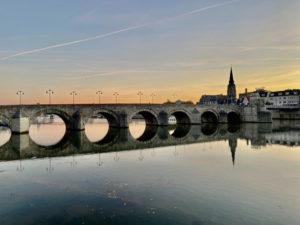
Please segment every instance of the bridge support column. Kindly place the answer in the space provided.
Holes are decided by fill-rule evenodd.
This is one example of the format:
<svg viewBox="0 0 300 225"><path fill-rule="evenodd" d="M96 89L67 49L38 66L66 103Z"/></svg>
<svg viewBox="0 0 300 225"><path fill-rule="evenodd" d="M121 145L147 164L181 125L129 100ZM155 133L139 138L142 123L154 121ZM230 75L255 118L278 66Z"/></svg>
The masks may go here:
<svg viewBox="0 0 300 225"><path fill-rule="evenodd" d="M28 133L29 131L30 124L29 120L30 121L28 117L24 117L20 115L21 116L16 116L12 118L11 123L11 131L14 133L20 134L23 133Z"/></svg>
<svg viewBox="0 0 300 225"><path fill-rule="evenodd" d="M227 117L227 113L220 113L219 116L219 123L228 123Z"/></svg>
<svg viewBox="0 0 300 225"><path fill-rule="evenodd" d="M76 130L80 131L85 130L85 122L83 118L81 117L77 117L79 118L73 118L75 119L71 122L70 127L69 129L72 130Z"/></svg>
<svg viewBox="0 0 300 225"><path fill-rule="evenodd" d="M119 124L117 126L120 128L128 128L129 126L129 120L128 115L127 113L123 113L123 112L119 114Z"/></svg>

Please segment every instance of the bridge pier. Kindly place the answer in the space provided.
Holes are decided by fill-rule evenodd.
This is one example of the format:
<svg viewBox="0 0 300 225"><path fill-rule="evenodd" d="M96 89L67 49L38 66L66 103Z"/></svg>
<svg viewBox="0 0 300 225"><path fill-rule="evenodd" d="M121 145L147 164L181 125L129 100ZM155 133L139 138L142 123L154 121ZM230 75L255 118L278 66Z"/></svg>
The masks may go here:
<svg viewBox="0 0 300 225"><path fill-rule="evenodd" d="M28 117L24 115L19 111L13 115L12 119L11 120L11 131L14 133L20 134L23 133L29 133L30 121L29 117Z"/></svg>

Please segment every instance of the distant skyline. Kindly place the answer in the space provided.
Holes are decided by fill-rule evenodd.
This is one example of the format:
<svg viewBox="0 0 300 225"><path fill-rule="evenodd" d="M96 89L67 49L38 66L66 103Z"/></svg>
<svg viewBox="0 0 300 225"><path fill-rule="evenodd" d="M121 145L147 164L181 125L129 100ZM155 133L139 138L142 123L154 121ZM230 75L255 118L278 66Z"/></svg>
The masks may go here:
<svg viewBox="0 0 300 225"><path fill-rule="evenodd" d="M71 103L70 91L76 90L79 94L76 98L76 103L97 103L98 99L95 91L100 90L104 93L101 98L102 102L114 102L113 92L119 92L118 102L139 102L138 92L143 91L142 102L151 102L151 93L156 93L155 102L179 99L197 102L202 94L225 94L229 77L230 67L232 66L238 94L246 88L250 91L264 86L267 90L278 90L292 88L300 88L300 1L296 0L226 0L167 0L163 1L129 0L114 1L108 0L81 0L63 1L59 0L43 1L33 0L23 1L12 0L1 2L0 13L0 104L17 104L19 100L16 93L19 89L24 91L23 103L48 103L47 88L56 91L52 99L52 103Z"/></svg>

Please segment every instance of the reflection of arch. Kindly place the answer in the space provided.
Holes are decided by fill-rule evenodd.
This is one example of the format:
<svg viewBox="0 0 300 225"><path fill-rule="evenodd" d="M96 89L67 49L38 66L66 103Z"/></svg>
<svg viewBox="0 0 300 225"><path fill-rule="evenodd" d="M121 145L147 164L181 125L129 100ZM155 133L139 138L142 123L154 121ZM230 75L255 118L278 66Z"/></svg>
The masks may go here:
<svg viewBox="0 0 300 225"><path fill-rule="evenodd" d="M133 120L135 116L142 116L144 118L146 126L144 131L142 135L135 140L142 141L148 141L152 139L157 133L158 128L157 125L159 124L158 121L157 115L153 112L149 110L141 110L143 111L139 111L136 113L130 118L129 117L129 121L131 121ZM138 118L140 117L136 117Z"/></svg>
<svg viewBox="0 0 300 225"><path fill-rule="evenodd" d="M218 123L219 119L219 117L217 113L213 111L206 111L202 113L201 118L201 123Z"/></svg>
<svg viewBox="0 0 300 225"><path fill-rule="evenodd" d="M241 122L240 114L239 114L236 112L232 111L228 113L227 116L227 122L231 124L237 124Z"/></svg>
<svg viewBox="0 0 300 225"><path fill-rule="evenodd" d="M218 127L217 124L213 123L206 123L202 125L201 126L201 132L206 136L211 136L216 133Z"/></svg>
<svg viewBox="0 0 300 225"><path fill-rule="evenodd" d="M176 123L179 124L191 124L191 120L189 114L186 112L182 110L178 111L175 111L170 113L170 115L174 116L176 119Z"/></svg>
<svg viewBox="0 0 300 225"><path fill-rule="evenodd" d="M148 110L144 110L140 111L133 115L141 115L145 120L147 126L150 125L158 125L158 121L157 117L154 112L152 112Z"/></svg>
<svg viewBox="0 0 300 225"><path fill-rule="evenodd" d="M66 128L68 131L71 127L71 123L73 119L70 115L63 111L55 109L43 109L45 110L41 110L35 113L34 114L30 119L30 122L33 123L37 121L37 117L41 116L50 115L55 115L60 117L64 122L66 126Z"/></svg>
<svg viewBox="0 0 300 225"><path fill-rule="evenodd" d="M235 133L240 130L240 125L238 124L228 124L227 131L230 133Z"/></svg>
<svg viewBox="0 0 300 225"><path fill-rule="evenodd" d="M94 144L103 145L113 143L115 142L120 135L120 132L122 129L114 127L109 126L109 129L107 133L104 138Z"/></svg>
<svg viewBox="0 0 300 225"><path fill-rule="evenodd" d="M146 127L144 133L138 138L136 139L139 141L146 142L144 141L149 141L157 134L158 126L154 126L146 125Z"/></svg>
<svg viewBox="0 0 300 225"><path fill-rule="evenodd" d="M98 110L93 113L93 117L96 117L100 115L106 118L109 124L109 127L120 127L120 122L118 117L114 112L106 110Z"/></svg>
<svg viewBox="0 0 300 225"><path fill-rule="evenodd" d="M191 129L191 125L189 124L177 124L177 125L174 131L171 135L176 138L182 138L188 135L188 134Z"/></svg>

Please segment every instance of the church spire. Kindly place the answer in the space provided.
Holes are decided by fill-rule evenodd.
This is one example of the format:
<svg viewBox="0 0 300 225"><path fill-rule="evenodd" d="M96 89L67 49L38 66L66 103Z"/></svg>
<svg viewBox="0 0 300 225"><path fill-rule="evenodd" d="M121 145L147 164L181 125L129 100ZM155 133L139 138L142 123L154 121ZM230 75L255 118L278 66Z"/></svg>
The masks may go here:
<svg viewBox="0 0 300 225"><path fill-rule="evenodd" d="M231 66L230 75L229 84L234 84L233 73L232 68Z"/></svg>
<svg viewBox="0 0 300 225"><path fill-rule="evenodd" d="M236 99L236 87L234 81L232 67L231 67L230 71L230 75L229 82L227 86L227 100L229 104L235 103Z"/></svg>

